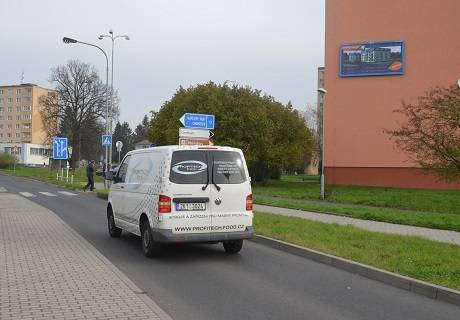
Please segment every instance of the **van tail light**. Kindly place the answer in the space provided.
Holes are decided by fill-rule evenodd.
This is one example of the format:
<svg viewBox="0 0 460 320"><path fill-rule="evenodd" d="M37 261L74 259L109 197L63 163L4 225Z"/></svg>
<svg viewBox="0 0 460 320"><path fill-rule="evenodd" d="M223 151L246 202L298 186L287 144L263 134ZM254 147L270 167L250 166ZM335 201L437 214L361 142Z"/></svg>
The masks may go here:
<svg viewBox="0 0 460 320"><path fill-rule="evenodd" d="M159 199L158 212L161 213L171 213L171 198L167 196L163 195L159 195Z"/></svg>
<svg viewBox="0 0 460 320"><path fill-rule="evenodd" d="M252 194L251 194L246 197L246 211L252 211L253 209L253 198Z"/></svg>

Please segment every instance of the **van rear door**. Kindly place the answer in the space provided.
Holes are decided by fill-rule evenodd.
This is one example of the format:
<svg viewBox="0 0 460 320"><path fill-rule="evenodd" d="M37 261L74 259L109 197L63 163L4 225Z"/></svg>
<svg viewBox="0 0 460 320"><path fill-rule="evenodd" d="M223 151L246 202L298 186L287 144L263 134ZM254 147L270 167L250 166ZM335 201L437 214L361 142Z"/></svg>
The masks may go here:
<svg viewBox="0 0 460 320"><path fill-rule="evenodd" d="M211 189L211 199L210 203L212 215L211 214L212 232L214 234L224 232L245 231L247 226L252 226L252 199L251 188L246 165L242 152L234 151L225 151L217 150L215 151L210 151L208 156L210 168L211 180L212 184ZM250 203L250 207L246 206Z"/></svg>
<svg viewBox="0 0 460 320"><path fill-rule="evenodd" d="M210 207L211 187L208 183L209 177L207 153L199 150L179 150L173 152L171 158L170 176L169 179L171 183L170 190L172 196L171 203L171 212L168 217L164 216L164 227L172 230L173 234L182 234L189 233L203 234L203 241L209 240L211 224Z"/></svg>

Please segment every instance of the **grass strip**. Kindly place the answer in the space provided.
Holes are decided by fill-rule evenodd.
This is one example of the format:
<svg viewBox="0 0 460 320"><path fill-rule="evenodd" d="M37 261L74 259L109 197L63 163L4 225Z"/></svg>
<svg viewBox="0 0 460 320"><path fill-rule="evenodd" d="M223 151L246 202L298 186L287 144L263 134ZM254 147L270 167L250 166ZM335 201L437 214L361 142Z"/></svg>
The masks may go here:
<svg viewBox="0 0 460 320"><path fill-rule="evenodd" d="M55 170L50 171L48 168L26 167L21 167L17 166L15 170L5 169L1 169L0 171L6 174L13 176L27 178L45 182L63 187L74 190L82 190L83 185L87 184L86 172L86 168L78 168L75 170L74 179L73 183L68 182L55 179L57 171ZM95 182L103 182L103 178L99 176L95 176Z"/></svg>
<svg viewBox="0 0 460 320"><path fill-rule="evenodd" d="M455 190L432 190L424 189L394 188L359 186L355 186L327 185L327 202L374 206L428 212L456 214L460 216L460 192ZM304 176L282 176L280 180L270 180L263 183L254 183L253 188L254 195L272 196L303 200L318 200L320 196L320 186L315 181Z"/></svg>
<svg viewBox="0 0 460 320"><path fill-rule="evenodd" d="M334 203L304 200L293 199L274 197L254 194L254 200L256 204L260 204L302 210L307 210L315 212L328 213L362 219L423 227L447 230L460 231L460 216L456 214L412 211L380 207L362 206Z"/></svg>
<svg viewBox="0 0 460 320"><path fill-rule="evenodd" d="M344 226L311 221L299 218L282 216L260 212L254 212L254 224L256 233L345 258L379 268L399 274L440 285L460 291L460 246L437 242L417 237L387 234L367 231L351 226Z"/></svg>
<svg viewBox="0 0 460 320"><path fill-rule="evenodd" d="M50 170L49 168L39 167L29 167L17 166L15 170L11 169L2 169L1 171L7 174L12 176L33 178L34 179L49 182L57 181L56 178L57 170ZM87 183L86 172L86 168L76 168L74 171L74 183ZM95 182L103 182L103 177L94 175ZM65 176L65 169L64 171L64 178ZM69 173L69 180L70 178L70 171Z"/></svg>

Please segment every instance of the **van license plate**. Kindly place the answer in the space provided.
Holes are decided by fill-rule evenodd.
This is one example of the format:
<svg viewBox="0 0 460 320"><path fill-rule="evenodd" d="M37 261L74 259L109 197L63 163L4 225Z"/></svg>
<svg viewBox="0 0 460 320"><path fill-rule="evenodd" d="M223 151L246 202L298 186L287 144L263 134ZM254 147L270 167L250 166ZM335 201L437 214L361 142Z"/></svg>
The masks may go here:
<svg viewBox="0 0 460 320"><path fill-rule="evenodd" d="M200 211L206 210L206 204L204 203L176 203L176 211L197 211L202 210Z"/></svg>

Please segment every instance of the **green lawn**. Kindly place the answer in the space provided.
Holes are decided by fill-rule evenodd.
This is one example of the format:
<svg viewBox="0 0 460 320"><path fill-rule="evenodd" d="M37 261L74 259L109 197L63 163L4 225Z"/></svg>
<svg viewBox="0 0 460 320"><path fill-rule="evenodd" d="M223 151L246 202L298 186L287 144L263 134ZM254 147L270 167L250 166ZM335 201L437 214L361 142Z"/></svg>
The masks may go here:
<svg viewBox="0 0 460 320"><path fill-rule="evenodd" d="M271 180L263 183L254 183L253 188L255 203L285 207L297 209L325 212L365 219L451 230L460 231L460 191L413 189L354 186L328 186L326 201L319 201L320 191L318 177L308 177L301 175L296 176L282 176L280 181Z"/></svg>
<svg viewBox="0 0 460 320"><path fill-rule="evenodd" d="M311 221L299 218L280 216L267 213L256 212L254 216L254 224L256 233L310 248L376 267L400 274L459 290L460 286L460 247L410 236L401 236L367 231L350 226L343 226Z"/></svg>
<svg viewBox="0 0 460 320"><path fill-rule="evenodd" d="M57 170L50 170L49 168L37 167L28 167L16 166L16 170L10 169L2 169L1 171L10 175L21 177L25 177L39 180L55 184L67 186L67 187L77 189L81 188L82 184L86 184L87 180L86 175L86 168L77 168L74 173L74 181L73 185L64 181L58 181L56 178ZM95 182L103 182L103 178L95 175ZM65 169L64 171L64 178L65 176ZM70 176L69 179L70 182Z"/></svg>
<svg viewBox="0 0 460 320"><path fill-rule="evenodd" d="M460 214L460 191L436 190L416 189L373 187L361 186L333 186L327 186L327 201L332 202L384 207L421 211ZM254 184L253 189L255 194L290 198L295 199L303 199L318 200L320 196L319 182L311 184L311 180L302 181L302 175L297 176L282 176L280 181L271 180L262 184Z"/></svg>

